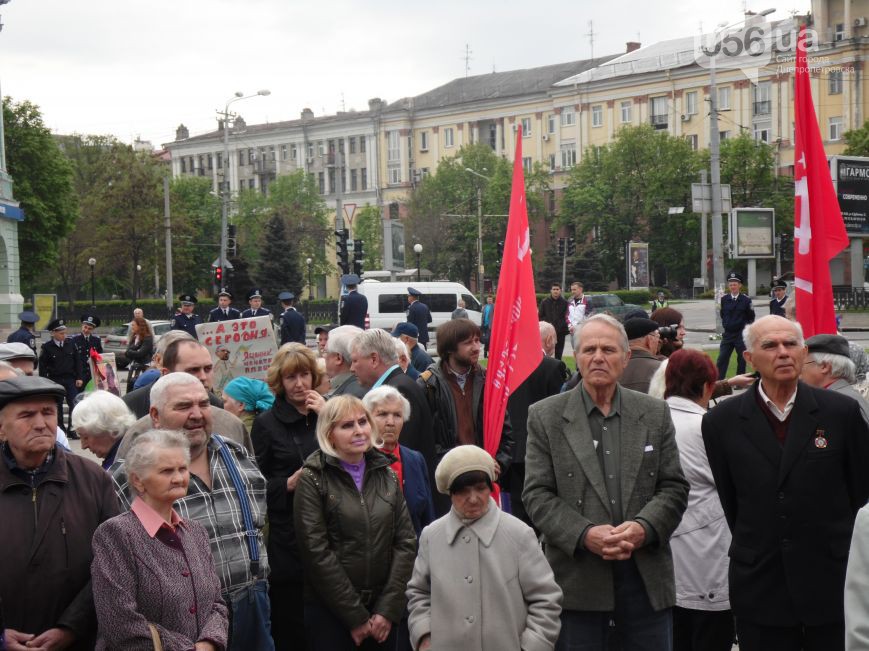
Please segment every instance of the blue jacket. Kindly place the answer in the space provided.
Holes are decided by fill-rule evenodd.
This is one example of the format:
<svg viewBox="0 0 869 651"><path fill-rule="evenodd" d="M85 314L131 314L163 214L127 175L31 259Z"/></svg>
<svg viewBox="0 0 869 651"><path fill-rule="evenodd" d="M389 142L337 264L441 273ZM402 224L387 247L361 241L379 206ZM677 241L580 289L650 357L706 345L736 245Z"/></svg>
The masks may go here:
<svg viewBox="0 0 869 651"><path fill-rule="evenodd" d="M36 333L22 326L17 330L8 335L6 342L11 343L15 342L27 344L36 354L37 350L36 342L38 337Z"/></svg>
<svg viewBox="0 0 869 651"><path fill-rule="evenodd" d="M725 335L741 335L745 326L753 322L755 318L755 314L752 305L751 299L746 294L739 294L735 300L729 292L721 298L721 305L720 312Z"/></svg>
<svg viewBox="0 0 869 651"><path fill-rule="evenodd" d="M399 444L402 467L403 492L416 534L418 539L423 528L436 519L433 502L428 469L422 454L412 449Z"/></svg>
<svg viewBox="0 0 869 651"><path fill-rule="evenodd" d="M241 318L241 313L238 309L231 307L227 308L228 314L224 313L222 308L216 307L209 312L208 322L218 322L222 321L235 320Z"/></svg>
<svg viewBox="0 0 869 651"><path fill-rule="evenodd" d="M170 322L172 330L181 330L186 332L196 339L198 339L195 327L198 324L202 323L201 319L198 314L192 313L194 314L187 315L180 313L173 316Z"/></svg>
<svg viewBox="0 0 869 651"><path fill-rule="evenodd" d="M255 311L250 308L245 309L241 314L241 318L252 318L262 316L267 316L271 317L272 313L269 309L261 307Z"/></svg>
<svg viewBox="0 0 869 651"><path fill-rule="evenodd" d="M340 325L352 325L365 330L365 321L368 314L368 303L367 298L354 289L344 296L340 303L340 308L339 317Z"/></svg>
<svg viewBox="0 0 869 651"><path fill-rule="evenodd" d="M293 307L289 308L280 315L280 345L292 342L306 344L306 323L304 317Z"/></svg>
<svg viewBox="0 0 869 651"><path fill-rule="evenodd" d="M432 322L432 317L428 306L420 301L416 301L409 306L407 314L407 322L412 323L417 326L419 331L418 342L425 346L429 340L428 324Z"/></svg>

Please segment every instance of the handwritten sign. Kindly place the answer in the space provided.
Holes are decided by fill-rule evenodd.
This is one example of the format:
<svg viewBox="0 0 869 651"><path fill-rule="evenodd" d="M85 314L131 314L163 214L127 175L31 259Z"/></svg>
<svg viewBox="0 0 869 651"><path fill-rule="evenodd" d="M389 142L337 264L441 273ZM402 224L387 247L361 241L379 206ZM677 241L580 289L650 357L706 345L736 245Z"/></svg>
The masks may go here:
<svg viewBox="0 0 869 651"><path fill-rule="evenodd" d="M213 390L219 395L223 388L231 379L242 375L250 378L265 380L267 371L278 348L271 320L268 316L198 324L196 329L199 342L208 348L214 362Z"/></svg>

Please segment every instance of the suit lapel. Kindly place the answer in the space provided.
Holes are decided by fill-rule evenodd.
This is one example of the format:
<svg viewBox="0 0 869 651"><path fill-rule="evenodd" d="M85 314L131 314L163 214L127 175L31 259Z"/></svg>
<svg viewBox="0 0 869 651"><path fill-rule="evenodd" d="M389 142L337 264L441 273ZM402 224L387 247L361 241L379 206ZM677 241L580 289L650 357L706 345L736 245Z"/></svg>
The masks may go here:
<svg viewBox="0 0 869 651"><path fill-rule="evenodd" d="M621 391L620 455L620 481L621 495L623 507L627 505L634 489L640 467L648 440L648 435L643 420L643 414L636 412L631 408L633 404L626 391Z"/></svg>
<svg viewBox="0 0 869 651"><path fill-rule="evenodd" d="M757 402L757 388L756 383L753 387L738 398L733 398L741 401L739 415L743 422L742 432L759 451L777 468L781 467L782 453L782 448L779 444L766 418Z"/></svg>
<svg viewBox="0 0 869 651"><path fill-rule="evenodd" d="M586 415L580 387L571 390L571 399L563 415L566 422L564 429L565 438L571 450L577 459L586 477L601 501L611 513L610 504L601 467L596 451L593 438Z"/></svg>
<svg viewBox="0 0 869 651"><path fill-rule="evenodd" d="M818 423L815 413L818 408L814 397L808 387L801 383L798 388L797 394L789 423L788 432L783 451L783 455L779 469L778 482L781 485L810 440L814 438Z"/></svg>

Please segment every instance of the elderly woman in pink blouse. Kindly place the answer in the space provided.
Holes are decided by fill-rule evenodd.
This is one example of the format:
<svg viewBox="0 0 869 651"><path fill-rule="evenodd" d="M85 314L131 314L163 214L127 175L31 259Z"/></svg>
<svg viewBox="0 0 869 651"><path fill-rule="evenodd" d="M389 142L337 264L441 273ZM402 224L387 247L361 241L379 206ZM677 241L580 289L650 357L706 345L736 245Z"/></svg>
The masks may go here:
<svg viewBox="0 0 869 651"><path fill-rule="evenodd" d="M189 479L189 442L183 434L164 430L153 430L137 437L125 459L131 483L138 495L133 502L130 511L106 521L97 529L93 539L92 586L99 627L97 650L154 649L154 636L159 635L164 651L223 651L227 642L228 618L205 529L197 522L182 520L173 508L174 501L186 495Z"/></svg>

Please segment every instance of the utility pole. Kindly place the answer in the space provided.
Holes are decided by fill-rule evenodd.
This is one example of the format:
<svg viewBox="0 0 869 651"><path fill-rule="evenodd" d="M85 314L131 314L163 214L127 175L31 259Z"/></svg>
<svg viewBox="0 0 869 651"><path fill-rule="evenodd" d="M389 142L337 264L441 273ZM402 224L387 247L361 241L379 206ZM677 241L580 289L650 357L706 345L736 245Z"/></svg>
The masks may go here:
<svg viewBox="0 0 869 651"><path fill-rule="evenodd" d="M715 56L710 56L710 154L712 225L713 266L713 283L715 289L724 286L723 231L722 218L720 168L720 136L718 120L718 100L717 93Z"/></svg>
<svg viewBox="0 0 869 651"><path fill-rule="evenodd" d="M478 284L479 300L481 306L485 304L484 296L483 281L484 270L483 263L482 234L482 220L483 216L482 205L482 186L478 182L477 187L477 236Z"/></svg>
<svg viewBox="0 0 869 651"><path fill-rule="evenodd" d="M172 242L170 212L170 203L169 180L169 176L164 176L163 180L164 202L165 257L166 277L166 301L167 309L171 312L173 305L174 288L173 287L173 273Z"/></svg>
<svg viewBox="0 0 869 651"><path fill-rule="evenodd" d="M707 267L708 233L707 234L708 214L705 209L701 213L701 241L700 264L700 278L703 280L704 290L708 288ZM708 181L706 169L700 171L701 184L705 186Z"/></svg>

